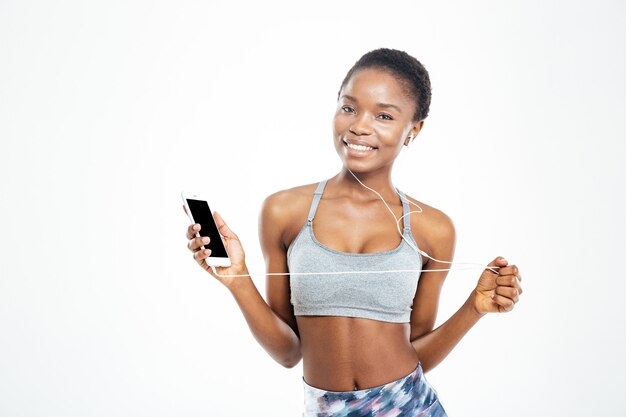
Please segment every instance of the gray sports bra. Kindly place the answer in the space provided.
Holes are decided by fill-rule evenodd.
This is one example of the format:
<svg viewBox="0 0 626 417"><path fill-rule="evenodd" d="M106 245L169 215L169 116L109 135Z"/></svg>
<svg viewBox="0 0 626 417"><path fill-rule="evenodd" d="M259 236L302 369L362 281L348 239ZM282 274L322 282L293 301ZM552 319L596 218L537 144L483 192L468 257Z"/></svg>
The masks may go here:
<svg viewBox="0 0 626 417"><path fill-rule="evenodd" d="M294 274L290 276L291 301L295 315L349 316L399 323L410 322L413 301L421 273L422 257L403 238L397 248L383 252L358 254L338 251L321 244L315 237L312 222L326 183L325 179L317 187L306 223L290 245L287 252L288 267L290 272L332 272L357 271L416 270L421 272L403 272L358 274L350 273L331 275L302 275ZM411 233L409 215L403 218L405 238L418 247ZM402 202L404 215L409 212L409 204L404 194L398 190Z"/></svg>

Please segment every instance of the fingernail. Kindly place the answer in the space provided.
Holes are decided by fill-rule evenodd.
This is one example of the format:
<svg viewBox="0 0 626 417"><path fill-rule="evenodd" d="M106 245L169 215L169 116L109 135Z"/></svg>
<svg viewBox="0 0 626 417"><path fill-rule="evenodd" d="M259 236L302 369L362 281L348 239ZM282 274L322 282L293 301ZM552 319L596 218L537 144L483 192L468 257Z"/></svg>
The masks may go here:
<svg viewBox="0 0 626 417"><path fill-rule="evenodd" d="M205 254L208 255L210 254L210 250L205 250Z"/></svg>
<svg viewBox="0 0 626 417"><path fill-rule="evenodd" d="M204 237L202 240L203 243L207 243L209 242L209 238L208 237Z"/></svg>

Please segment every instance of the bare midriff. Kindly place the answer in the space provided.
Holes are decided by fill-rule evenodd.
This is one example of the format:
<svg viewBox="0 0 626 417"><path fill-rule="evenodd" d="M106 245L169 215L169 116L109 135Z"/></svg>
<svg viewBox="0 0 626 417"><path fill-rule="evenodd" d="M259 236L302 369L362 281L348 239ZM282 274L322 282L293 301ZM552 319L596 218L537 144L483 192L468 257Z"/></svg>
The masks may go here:
<svg viewBox="0 0 626 417"><path fill-rule="evenodd" d="M418 356L410 342L410 323L393 323L354 317L320 316L296 316L297 320L303 358L303 370L305 382L314 387L329 391L347 391L360 390L380 386L404 377L414 371L418 363Z"/></svg>

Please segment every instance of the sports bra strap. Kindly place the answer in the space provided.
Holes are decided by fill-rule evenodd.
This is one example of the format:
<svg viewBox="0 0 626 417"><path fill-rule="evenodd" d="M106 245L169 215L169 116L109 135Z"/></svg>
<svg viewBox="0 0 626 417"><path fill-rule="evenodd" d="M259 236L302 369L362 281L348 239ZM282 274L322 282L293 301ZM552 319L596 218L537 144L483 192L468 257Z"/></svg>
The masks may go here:
<svg viewBox="0 0 626 417"><path fill-rule="evenodd" d="M313 219L320 200L323 193L324 188L326 184L327 180L324 180L319 183L317 188L314 194L314 196L308 216L307 221L309 223L311 223Z"/></svg>
<svg viewBox="0 0 626 417"><path fill-rule="evenodd" d="M410 210L409 202L404 193L396 188L401 198L402 203L403 207L403 216L404 216L402 221L404 226L404 232L409 232L411 231L410 224L410 215L407 214L411 211Z"/></svg>
<svg viewBox="0 0 626 417"><path fill-rule="evenodd" d="M314 193L314 197L311 205L307 220L308 223L311 224L315 214L325 187L327 180L324 180L319 183L317 188ZM396 188L400 196L402 202L403 208L403 216L404 232L411 232L410 223L410 215L407 214L410 212L409 202L404 193Z"/></svg>

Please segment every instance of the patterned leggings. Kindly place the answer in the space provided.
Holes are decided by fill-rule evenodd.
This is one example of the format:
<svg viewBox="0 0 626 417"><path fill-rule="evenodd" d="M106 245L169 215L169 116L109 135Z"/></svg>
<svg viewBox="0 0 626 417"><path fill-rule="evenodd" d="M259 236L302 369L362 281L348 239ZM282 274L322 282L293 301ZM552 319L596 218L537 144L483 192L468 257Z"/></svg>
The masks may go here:
<svg viewBox="0 0 626 417"><path fill-rule="evenodd" d="M304 392L304 411L301 417L448 417L435 391L425 378L420 361L415 370L409 374L397 380L375 387L361 390L340 392L323 390L307 384L303 376Z"/></svg>

